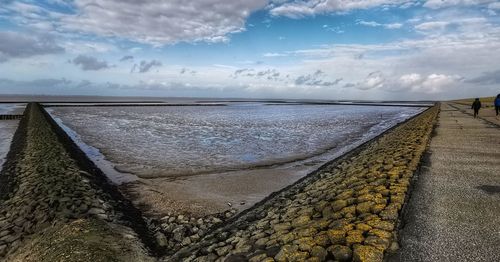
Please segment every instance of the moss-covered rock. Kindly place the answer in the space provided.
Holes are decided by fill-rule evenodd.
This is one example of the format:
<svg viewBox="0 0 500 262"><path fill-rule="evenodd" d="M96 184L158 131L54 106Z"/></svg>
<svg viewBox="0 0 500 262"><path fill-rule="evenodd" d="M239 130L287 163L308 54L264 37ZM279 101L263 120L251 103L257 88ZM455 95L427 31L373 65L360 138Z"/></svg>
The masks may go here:
<svg viewBox="0 0 500 262"><path fill-rule="evenodd" d="M371 246L361 245L356 245L355 247L354 245L353 256L353 261L358 262L379 262L383 261L383 252L376 248Z"/></svg>

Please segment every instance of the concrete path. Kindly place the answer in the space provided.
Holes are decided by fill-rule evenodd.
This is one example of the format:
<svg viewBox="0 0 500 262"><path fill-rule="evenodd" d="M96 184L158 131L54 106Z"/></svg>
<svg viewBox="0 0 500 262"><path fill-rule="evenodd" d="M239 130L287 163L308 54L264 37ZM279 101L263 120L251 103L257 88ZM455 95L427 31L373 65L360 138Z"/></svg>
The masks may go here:
<svg viewBox="0 0 500 262"><path fill-rule="evenodd" d="M486 104L479 112L479 117L487 121L500 125L500 116L498 116L497 118L495 108L490 105L488 105L485 103L482 104ZM466 105L455 103L451 103L452 106L461 109L461 111L466 112L470 114L473 114L473 110L472 110L470 105Z"/></svg>
<svg viewBox="0 0 500 262"><path fill-rule="evenodd" d="M500 261L500 128L480 119L474 119L446 103L442 105L435 136L431 142L428 156L416 183L407 207L407 213L404 219L405 225L400 233L401 241L401 250L389 261Z"/></svg>

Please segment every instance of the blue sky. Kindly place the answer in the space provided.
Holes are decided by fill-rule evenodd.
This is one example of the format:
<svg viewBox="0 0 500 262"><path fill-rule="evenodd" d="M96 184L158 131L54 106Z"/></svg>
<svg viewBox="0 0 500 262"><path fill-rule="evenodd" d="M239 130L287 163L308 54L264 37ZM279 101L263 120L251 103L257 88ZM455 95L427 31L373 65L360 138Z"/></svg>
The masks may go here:
<svg viewBox="0 0 500 262"><path fill-rule="evenodd" d="M116 95L222 97L275 98L366 99L448 99L460 97L496 95L500 90L500 2L491 0L355 0L256 0L252 1L234 0L160 1L79 0L13 1L0 0L0 94Z"/></svg>

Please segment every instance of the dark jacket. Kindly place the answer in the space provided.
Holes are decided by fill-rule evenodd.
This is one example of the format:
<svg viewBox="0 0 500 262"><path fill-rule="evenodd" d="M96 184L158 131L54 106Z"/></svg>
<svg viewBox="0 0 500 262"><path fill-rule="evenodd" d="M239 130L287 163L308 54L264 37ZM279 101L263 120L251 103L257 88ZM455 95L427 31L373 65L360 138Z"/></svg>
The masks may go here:
<svg viewBox="0 0 500 262"><path fill-rule="evenodd" d="M475 100L473 103L471 108L475 110L479 110L481 107L481 102L479 100Z"/></svg>
<svg viewBox="0 0 500 262"><path fill-rule="evenodd" d="M500 98L496 98L494 104L495 106L500 107Z"/></svg>

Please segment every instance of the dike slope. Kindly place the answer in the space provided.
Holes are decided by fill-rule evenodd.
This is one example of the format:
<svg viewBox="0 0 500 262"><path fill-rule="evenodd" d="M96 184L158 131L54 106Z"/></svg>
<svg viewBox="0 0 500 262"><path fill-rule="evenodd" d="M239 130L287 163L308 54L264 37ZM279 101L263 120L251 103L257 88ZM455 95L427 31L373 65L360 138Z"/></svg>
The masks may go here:
<svg viewBox="0 0 500 262"><path fill-rule="evenodd" d="M164 261L324 261L328 260L345 261L383 261L385 253L397 251L397 230L401 209L406 201L412 178L418 167L429 140L438 111L438 106L434 106L418 116L395 128L362 147L327 165L291 186L272 195L254 207L231 220L223 226L214 230L199 241L180 250L172 256L164 257Z"/></svg>
<svg viewBox="0 0 500 262"><path fill-rule="evenodd" d="M119 193L107 184L102 175L90 166L86 166L83 160L74 156L79 152L72 152L68 149L71 145L54 125L44 110L38 104L30 103L27 108L17 130L6 162L0 176L0 260L7 261L92 261L150 261L148 253L140 241L147 242L147 234L141 231L141 222L132 211L128 211L127 201L120 197Z"/></svg>

